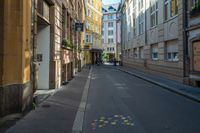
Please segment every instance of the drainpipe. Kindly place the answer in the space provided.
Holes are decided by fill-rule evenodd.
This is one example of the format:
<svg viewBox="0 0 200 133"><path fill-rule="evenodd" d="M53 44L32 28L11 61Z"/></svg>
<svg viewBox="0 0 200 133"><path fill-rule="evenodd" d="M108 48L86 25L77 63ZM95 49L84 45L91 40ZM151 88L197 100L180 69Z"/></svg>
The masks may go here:
<svg viewBox="0 0 200 133"><path fill-rule="evenodd" d="M147 6L146 5L147 5L147 0L145 0L145 47L147 45ZM144 64L143 65L144 65L144 67L146 70L148 67L147 67L147 59L144 57ZM144 48L144 51L145 51L145 48ZM145 52L144 52L144 55L145 55Z"/></svg>
<svg viewBox="0 0 200 133"><path fill-rule="evenodd" d="M188 47L188 34L187 30L188 26L188 13L187 15L188 7L187 0L183 0L183 60L184 74L184 78L187 77L189 77L189 63L191 62L189 62Z"/></svg>
<svg viewBox="0 0 200 133"><path fill-rule="evenodd" d="M147 8L146 4L147 4L146 0L145 1L145 8L144 6L145 10L145 45L147 45L147 15L146 6Z"/></svg>
<svg viewBox="0 0 200 133"><path fill-rule="evenodd" d="M124 26L123 19L122 18L124 14L123 15L123 11L125 0L122 4L121 2L122 5L121 6L120 16L121 18L120 22L121 20L121 36L120 34L121 38L121 66L123 66L123 60L124 54L123 50L124 40L126 38L122 38L124 37L123 26Z"/></svg>
<svg viewBox="0 0 200 133"><path fill-rule="evenodd" d="M33 20L32 19L33 23L32 28L33 28L32 31L32 41L31 52L32 50L31 56L32 60L31 58L31 74L32 72L31 76L32 82L33 92L35 92L37 88L36 83L37 83L36 78L37 77L36 74L37 65L36 54L36 44L37 46L36 41L37 38L36 37L37 28L36 30L37 16L37 12L36 14L37 10L36 12L37 6L37 0L33 0L32 3L33 1L32 5L33 3L32 7L33 9L32 16L33 14L32 18Z"/></svg>

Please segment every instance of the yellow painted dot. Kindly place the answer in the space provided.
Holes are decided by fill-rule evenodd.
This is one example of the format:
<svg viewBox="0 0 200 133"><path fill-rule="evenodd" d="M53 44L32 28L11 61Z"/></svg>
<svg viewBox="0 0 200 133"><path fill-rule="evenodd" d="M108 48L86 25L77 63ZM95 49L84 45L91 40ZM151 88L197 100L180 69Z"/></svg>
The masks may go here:
<svg viewBox="0 0 200 133"><path fill-rule="evenodd" d="M125 123L128 123L128 120L124 120Z"/></svg>
<svg viewBox="0 0 200 133"><path fill-rule="evenodd" d="M112 125L116 125L116 122L111 122Z"/></svg>

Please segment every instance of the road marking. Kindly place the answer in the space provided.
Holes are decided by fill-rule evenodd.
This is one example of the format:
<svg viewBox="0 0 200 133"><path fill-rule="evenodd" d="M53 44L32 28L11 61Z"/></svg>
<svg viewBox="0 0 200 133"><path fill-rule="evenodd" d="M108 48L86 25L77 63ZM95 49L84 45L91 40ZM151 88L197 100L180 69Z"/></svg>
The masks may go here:
<svg viewBox="0 0 200 133"><path fill-rule="evenodd" d="M72 133L80 133L82 132L84 119L86 107L87 103L88 93L90 85L91 80L92 68L91 68L89 73L88 78L84 87L84 92L83 90L82 98L80 103L79 108L76 115L73 126L72 131Z"/></svg>
<svg viewBox="0 0 200 133"><path fill-rule="evenodd" d="M97 130L99 128L103 128L107 126L118 127L116 126L121 127L127 126L128 127L133 127L134 125L134 123L132 117L127 115L112 115L114 116L106 117L100 117L99 119L95 119L93 122L92 120L91 127L93 130Z"/></svg>

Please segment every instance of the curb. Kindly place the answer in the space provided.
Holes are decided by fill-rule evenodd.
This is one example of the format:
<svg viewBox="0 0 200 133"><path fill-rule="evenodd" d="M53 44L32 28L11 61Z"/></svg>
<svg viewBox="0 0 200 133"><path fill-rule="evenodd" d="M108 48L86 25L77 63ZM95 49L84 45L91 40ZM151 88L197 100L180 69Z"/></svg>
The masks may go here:
<svg viewBox="0 0 200 133"><path fill-rule="evenodd" d="M131 72L129 71L124 70L119 68L115 68L118 70L129 74L136 77L151 83L161 87L169 91L173 92L177 94L185 97L196 102L200 103L200 98L199 98L195 96L179 90L175 88L162 83L156 81L142 76Z"/></svg>
<svg viewBox="0 0 200 133"><path fill-rule="evenodd" d="M90 68L90 72L89 73L88 78L84 87L84 91L83 92L81 101L77 112L76 115L75 119L73 124L72 131L71 133L81 133L83 129L83 125L85 114L87 102L89 90L91 80L92 68Z"/></svg>

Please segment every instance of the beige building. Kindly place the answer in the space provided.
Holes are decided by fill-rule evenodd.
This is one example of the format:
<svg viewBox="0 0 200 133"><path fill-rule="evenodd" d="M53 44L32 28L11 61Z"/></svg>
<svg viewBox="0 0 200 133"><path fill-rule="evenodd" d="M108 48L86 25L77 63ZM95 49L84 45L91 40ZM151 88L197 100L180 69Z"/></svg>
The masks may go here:
<svg viewBox="0 0 200 133"><path fill-rule="evenodd" d="M22 112L31 107L35 98L34 95L37 90L42 90L59 89L61 85L69 81L77 72L81 70L81 46L83 39L80 32L75 31L75 24L83 22L83 16L82 14L85 7L84 0L16 0L0 0L0 21L0 30L4 32L0 32L0 108L0 117L8 115L12 113L17 113Z"/></svg>
<svg viewBox="0 0 200 133"><path fill-rule="evenodd" d="M181 82L187 82L188 80L184 66L184 55L183 47L184 49L183 38L183 5L182 0L167 0L163 1L159 0L147 0L149 1L141 0L125 0L122 4L122 48L123 56L122 58L124 66L128 66L133 68L151 73L157 74L166 78L172 79Z"/></svg>

